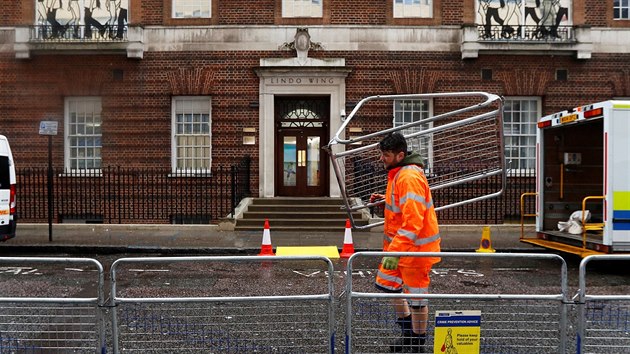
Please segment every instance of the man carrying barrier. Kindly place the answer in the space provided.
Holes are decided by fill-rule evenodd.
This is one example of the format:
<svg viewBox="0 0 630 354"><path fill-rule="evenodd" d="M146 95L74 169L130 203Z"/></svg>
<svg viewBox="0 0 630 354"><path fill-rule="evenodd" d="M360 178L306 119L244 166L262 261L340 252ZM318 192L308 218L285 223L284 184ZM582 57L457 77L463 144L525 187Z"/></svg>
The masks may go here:
<svg viewBox="0 0 630 354"><path fill-rule="evenodd" d="M448 93L404 94L370 96L359 101L342 125L326 147L330 157L344 203L353 227L358 230L384 226L383 252L440 252L440 237L436 212L500 196L505 186L505 166L502 121L503 101L501 97L483 92L454 92ZM394 306L403 335L389 347L391 352L423 352L426 343L429 314L426 299L422 299L421 294L427 294L430 281L429 274L433 265L440 261L440 257L385 257L381 260L375 286L381 291L408 294L414 297L395 298ZM428 111L411 120L401 110L403 105L421 103L427 107L438 101L446 106L448 110L434 115ZM353 212L384 207L384 219L360 226L355 224ZM384 106L380 101L393 101L392 120L374 118ZM456 193L461 185L478 185L483 183L491 188L468 188L466 194ZM369 169L378 161L388 170L386 175L377 169ZM370 117L370 122L361 122L362 117ZM439 204L432 197L438 194ZM407 153L408 148L419 153ZM353 131L367 134L348 134Z"/></svg>
<svg viewBox="0 0 630 354"><path fill-rule="evenodd" d="M383 251L398 252L440 252L440 238L437 218L427 180L422 169L422 158L416 153L407 151L407 142L401 133L392 133L385 136L379 143L381 154L380 159L388 173L387 190L385 196L376 193L372 194L371 202L385 198L385 215ZM375 282L377 288L386 292L413 294L427 294L430 282L429 275L432 265L440 261L438 257L383 257ZM428 316L428 303L426 299L414 298L409 302L405 299L394 299L393 303L397 316L396 322L401 328L403 336L390 346L390 351L398 353L402 352L419 353L424 352L423 347L426 341Z"/></svg>

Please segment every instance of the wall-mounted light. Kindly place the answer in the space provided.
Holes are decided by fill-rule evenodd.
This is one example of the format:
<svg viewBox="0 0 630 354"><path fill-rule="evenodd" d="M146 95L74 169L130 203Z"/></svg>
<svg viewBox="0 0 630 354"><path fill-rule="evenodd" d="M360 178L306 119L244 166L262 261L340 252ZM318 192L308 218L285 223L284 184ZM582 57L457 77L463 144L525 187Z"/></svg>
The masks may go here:
<svg viewBox="0 0 630 354"><path fill-rule="evenodd" d="M346 113L345 109L341 109L340 111L340 115L341 121L344 121L346 117Z"/></svg>

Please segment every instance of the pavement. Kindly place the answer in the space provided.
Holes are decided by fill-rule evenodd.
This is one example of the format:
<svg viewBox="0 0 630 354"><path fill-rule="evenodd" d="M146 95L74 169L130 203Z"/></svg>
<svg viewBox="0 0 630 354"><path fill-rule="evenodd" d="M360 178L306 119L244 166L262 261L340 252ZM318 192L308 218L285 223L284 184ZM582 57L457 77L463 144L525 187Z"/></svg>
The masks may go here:
<svg viewBox="0 0 630 354"><path fill-rule="evenodd" d="M51 234L48 224L37 224L19 223L15 238L0 243L0 252L5 255L15 252L50 253L128 253L133 252L221 254L255 255L261 250L263 228L259 231L233 231L219 225L119 224L53 224ZM500 225L440 225L442 251L461 252L474 251L481 247L483 226L490 226L489 248L501 252L535 252L543 249L519 241L521 234L521 224L504 224ZM341 251L344 244L344 232L274 231L272 225L270 229L271 242L274 249L280 246L336 246ZM354 251L381 251L382 243L382 231L355 231L351 233ZM525 235L531 236L534 232L534 225L524 225Z"/></svg>

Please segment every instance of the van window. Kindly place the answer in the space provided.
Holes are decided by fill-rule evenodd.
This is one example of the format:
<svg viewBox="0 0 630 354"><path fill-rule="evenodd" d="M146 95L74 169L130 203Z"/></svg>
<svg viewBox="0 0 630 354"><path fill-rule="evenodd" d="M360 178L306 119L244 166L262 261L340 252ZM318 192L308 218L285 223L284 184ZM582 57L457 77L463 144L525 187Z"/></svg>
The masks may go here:
<svg viewBox="0 0 630 354"><path fill-rule="evenodd" d="M0 156L0 189L10 189L10 175L9 160L8 156Z"/></svg>

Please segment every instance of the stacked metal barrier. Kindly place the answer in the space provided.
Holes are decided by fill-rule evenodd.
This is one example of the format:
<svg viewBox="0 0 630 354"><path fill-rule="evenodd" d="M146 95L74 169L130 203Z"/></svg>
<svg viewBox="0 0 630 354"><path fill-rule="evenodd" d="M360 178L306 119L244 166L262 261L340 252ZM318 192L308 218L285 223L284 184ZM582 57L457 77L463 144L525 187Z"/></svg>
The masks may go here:
<svg viewBox="0 0 630 354"><path fill-rule="evenodd" d="M384 194L387 183L386 173L379 158L378 142L389 132L400 132L406 137L408 148L419 153L425 159L424 170L434 197L437 211L499 196L504 191L506 174L504 152L502 111L503 103L501 97L483 92L461 92L453 93L369 96L360 101L348 116L326 147L353 227L360 229L366 229L383 224L379 221L362 227L355 224L352 212L382 207L384 201L370 202L369 198L372 193ZM384 101L396 102L401 100L405 101L424 100L441 100L449 103L453 110L420 120L407 118L404 124L386 129L371 131L374 125L373 118L359 115L362 108ZM350 128L358 128L362 135L350 135ZM464 185L468 186L465 193L452 187Z"/></svg>

